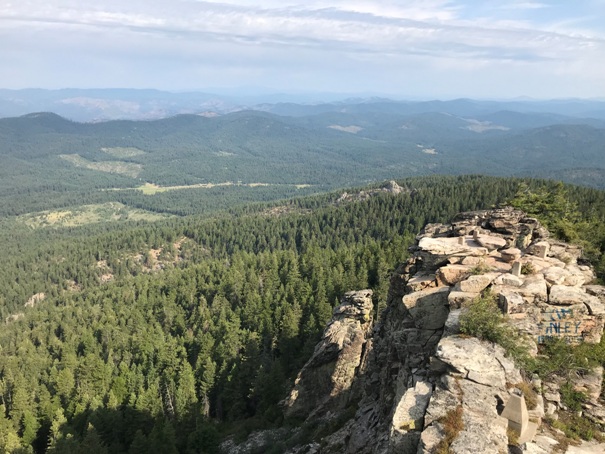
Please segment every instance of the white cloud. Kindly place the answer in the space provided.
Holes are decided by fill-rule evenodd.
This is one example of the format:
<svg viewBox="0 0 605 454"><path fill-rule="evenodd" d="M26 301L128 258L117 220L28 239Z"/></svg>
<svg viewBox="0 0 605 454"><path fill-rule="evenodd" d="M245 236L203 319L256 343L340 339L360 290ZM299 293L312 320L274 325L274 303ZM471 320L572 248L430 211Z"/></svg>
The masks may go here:
<svg viewBox="0 0 605 454"><path fill-rule="evenodd" d="M243 5L249 3L230 4L207 2L174 2L171 8L158 8L162 3L153 3L155 8L139 9L139 4L115 5L109 10L113 2L107 2L105 10L84 7L77 4L62 7L33 9L30 2L18 4L9 16L20 22L28 22L34 27L59 24L119 28L128 28L134 33L202 34L212 39L254 43L285 44L295 46L315 46L321 43L329 47L348 47L349 51L357 52L361 51L376 52L384 51L406 53L410 45L426 54L447 54L462 49L484 50L497 59L497 49L508 48L505 59L514 58L516 52L524 58L532 54L539 58L551 53L550 44L554 43L572 51L576 48L602 44L591 39L526 28L511 28L513 24L486 20L475 22L453 20L453 7L447 7L447 2L436 1L432 2L413 2L400 9L395 3L351 2L345 12L343 3L327 10L318 2L312 3L315 9L293 5L279 8L254 8ZM468 56L473 53L463 52Z"/></svg>
<svg viewBox="0 0 605 454"><path fill-rule="evenodd" d="M535 20L533 16L548 5L541 2L510 2L504 5L513 15L499 14L501 2L429 0L397 1L338 0L330 2L311 0L306 2L289 0L249 1L244 0L208 1L182 0L132 1L100 0L94 3L71 0L23 0L0 5L0 22L7 41L13 43L21 50L23 62L42 53L49 55L81 52L88 61L95 56L116 67L131 67L137 60L144 64L154 56L185 68L210 68L214 64L217 71L238 67L241 74L247 66L252 76L261 78L265 68L281 67L281 73L301 71L301 60L315 69L317 79L325 80L342 75L342 68L356 69L360 80L372 73L372 64L384 72L391 63L393 75L404 73L407 65L425 60L425 70L457 63L461 72L491 64L492 70L513 61L527 68L528 74L537 66L584 68L589 58L598 73L602 73L605 60L605 44L602 27L562 26L561 20L572 21L573 17L561 15L550 20ZM12 76L0 76L0 85L10 85ZM11 61L18 62L20 56L11 49ZM197 66L191 62L210 58ZM9 50L0 50L0 59ZM125 54L134 61L123 61ZM528 11L533 15L524 16L522 11ZM154 68L167 74L168 69ZM444 77L434 72L434 78Z"/></svg>

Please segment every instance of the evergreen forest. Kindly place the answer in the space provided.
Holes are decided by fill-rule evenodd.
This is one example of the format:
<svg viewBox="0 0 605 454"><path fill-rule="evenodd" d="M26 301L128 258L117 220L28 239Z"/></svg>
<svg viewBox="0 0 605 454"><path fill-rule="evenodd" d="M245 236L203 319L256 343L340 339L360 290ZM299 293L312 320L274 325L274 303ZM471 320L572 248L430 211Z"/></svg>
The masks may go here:
<svg viewBox="0 0 605 454"><path fill-rule="evenodd" d="M391 272L407 258L408 248L426 223L448 221L456 212L489 208L513 201L538 216L558 237L581 244L602 281L605 276L605 191L542 180L475 176L425 176L397 181L404 190L397 194L382 190L380 185L347 189L347 198L340 192L244 204L183 217L171 216L153 221L141 220L43 228L26 227L16 216L1 219L2 264L0 277L0 453L215 453L226 436L242 437L252 430L298 424L284 419L279 405L314 347L341 296L349 290L373 288L377 318L384 307Z"/></svg>

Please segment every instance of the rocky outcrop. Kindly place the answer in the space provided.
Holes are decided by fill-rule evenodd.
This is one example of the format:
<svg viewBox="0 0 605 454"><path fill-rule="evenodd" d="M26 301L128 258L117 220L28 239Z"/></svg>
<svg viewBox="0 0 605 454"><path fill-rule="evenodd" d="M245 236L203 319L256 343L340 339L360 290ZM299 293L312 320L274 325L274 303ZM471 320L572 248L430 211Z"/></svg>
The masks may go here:
<svg viewBox="0 0 605 454"><path fill-rule="evenodd" d="M280 428L280 429L256 431L251 433L246 440L238 444L233 438L229 438L220 445L221 452L231 454L249 454L253 453L264 452L270 448L268 447L274 447L280 442L293 435L288 429Z"/></svg>
<svg viewBox="0 0 605 454"><path fill-rule="evenodd" d="M355 419L339 432L328 438L323 451L358 453L433 452L445 437L445 422L451 409L460 408L462 429L450 447L450 452L506 452L508 440L506 434L507 421L499 416L498 409L507 400L510 392L506 385L522 382L521 375L499 347L475 339L458 336L458 319L462 306L489 288L502 300L501 304L508 312L517 314L517 325L538 342L542 333L540 326L551 305L561 305L559 300L549 301L549 282L540 271L560 263L558 258L544 256L550 248L548 232L535 220L516 210L505 209L459 214L450 225L430 224L418 235L412 258L395 272L392 278L387 307L374 331L372 347L363 383L364 395ZM574 258L562 264L568 275L587 278L589 270L579 268ZM589 301L597 308L595 299L585 298L576 304L586 303L586 311L577 310L574 316L583 317L587 314ZM575 250L571 254L557 242L556 253L578 258ZM534 271L532 275L513 273L515 268ZM527 252L531 246L538 255L533 256Z"/></svg>
<svg viewBox="0 0 605 454"><path fill-rule="evenodd" d="M47 294L43 293L37 293L33 295L32 295L24 305L26 307L33 307L37 304L45 300Z"/></svg>
<svg viewBox="0 0 605 454"><path fill-rule="evenodd" d="M538 221L510 208L458 214L450 224L430 224L419 234L410 259L393 273L387 298L387 306L373 329L371 317L371 294L367 291L346 294L312 357L300 373L285 404L285 415L324 421L343 415L342 409L356 405L355 417L338 424L340 429L305 446L297 446L291 452L384 454L445 452L456 453L508 453L507 429L519 423L501 416L505 405L523 380L520 372L499 346L460 334L460 318L468 304L480 295L490 291L522 341L536 353L538 344L554 337L572 342L600 342L605 315L605 287L589 284L594 278L592 269L579 261L581 249L552 239ZM531 417L532 431L522 430L528 452L554 452L556 441L546 436L534 437L536 426L547 413L552 419L562 406L558 382L540 383L538 379L533 387L544 390L533 409L522 409L520 419L525 427ZM575 388L590 397L583 407L593 420L605 417L600 399L603 370L596 370L575 381Z"/></svg>
<svg viewBox="0 0 605 454"><path fill-rule="evenodd" d="M501 307L521 334L537 343L542 342L549 336L566 338L571 342L599 342L603 328L602 307L605 291L601 286L583 286L594 278L591 268L578 264L579 249L551 239L539 222L516 209L500 209L459 214L449 225L430 224L418 235L412 258L399 268L392 277L387 307L374 330L372 346L363 379L363 396L356 415L344 428L324 440L321 452L368 453L432 453L446 439L447 425L454 409L460 408L461 429L448 447L451 453L508 452L507 421L499 415L512 392L510 385L522 382L521 375L499 346L458 335L461 307L488 289L498 298ZM533 412L532 418L544 417L544 400Z"/></svg>
<svg viewBox="0 0 605 454"><path fill-rule="evenodd" d="M602 335L605 293L600 286L584 285L595 279L591 267L577 263L582 251L578 247L553 240L537 220L525 216L521 211L510 209L499 209L479 212L460 213L449 225L428 225L418 237L418 244L412 249L415 253L408 266L411 283L427 275L436 275L435 283L425 281L425 286L453 286L450 298L450 307L459 306L488 288L499 298L501 308L511 316L511 321L519 330L539 343L554 337L562 337L571 342L599 342Z"/></svg>
<svg viewBox="0 0 605 454"><path fill-rule="evenodd" d="M337 412L347 406L356 396L352 387L357 372L365 358L366 344L372 323L373 304L371 290L345 293L340 305L333 310L333 318L325 330L321 340L316 347L312 356L298 375L293 389L288 397L283 403L285 417L321 418L328 412Z"/></svg>
<svg viewBox="0 0 605 454"><path fill-rule="evenodd" d="M386 184L383 188L384 191L394 195L397 195L406 190L402 187L398 185L395 181L391 180Z"/></svg>
<svg viewBox="0 0 605 454"><path fill-rule="evenodd" d="M343 192L336 201L337 204L349 202L366 200L378 194L385 193L393 195L396 195L407 192L413 195L414 191L398 185L395 181L391 180L382 187L374 189L364 190L354 193Z"/></svg>

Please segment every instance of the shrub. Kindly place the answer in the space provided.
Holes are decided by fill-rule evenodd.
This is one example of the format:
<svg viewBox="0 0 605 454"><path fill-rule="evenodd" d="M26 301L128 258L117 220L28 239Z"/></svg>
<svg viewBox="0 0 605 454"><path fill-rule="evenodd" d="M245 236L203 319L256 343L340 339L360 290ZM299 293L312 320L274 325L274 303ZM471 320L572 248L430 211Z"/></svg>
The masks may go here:
<svg viewBox="0 0 605 454"><path fill-rule="evenodd" d="M521 370L531 370L535 369L534 360L529 354L529 348L513 327L507 323L507 317L500 310L496 301L496 297L488 290L482 295L471 302L465 309L460 318L460 329L462 333L495 343L503 347L506 353L516 364Z"/></svg>
<svg viewBox="0 0 605 454"><path fill-rule="evenodd" d="M595 367L600 365L605 364L605 335L599 344L584 343L577 345L568 344L564 339L553 339L540 346L540 355L527 361L524 365L525 370L536 373L543 378L547 378L556 375L567 379L575 374L583 374L588 372Z"/></svg>
<svg viewBox="0 0 605 454"><path fill-rule="evenodd" d="M521 273L525 275L535 274L536 272L536 270L534 266L531 262L526 262L522 264L521 269Z"/></svg>
<svg viewBox="0 0 605 454"><path fill-rule="evenodd" d="M580 438L589 441L595 438L595 426L591 421L576 414L561 412L559 415L559 419L552 422L552 426L556 429L563 431L566 437L576 440Z"/></svg>
<svg viewBox="0 0 605 454"><path fill-rule="evenodd" d="M461 332L468 335L500 344L508 333L507 325L504 324L504 317L500 311L494 296L489 291L483 295L477 298L464 309L466 309L460 317L460 324Z"/></svg>
<svg viewBox="0 0 605 454"><path fill-rule="evenodd" d="M480 275L485 274L491 272L493 268L485 263L482 259L475 266L470 269L469 270L469 274L472 275Z"/></svg>
<svg viewBox="0 0 605 454"><path fill-rule="evenodd" d="M569 410L577 412L582 410L582 404L587 401L587 396L583 393L574 389L573 385L569 382L566 382L560 389L561 398L564 405L569 408Z"/></svg>

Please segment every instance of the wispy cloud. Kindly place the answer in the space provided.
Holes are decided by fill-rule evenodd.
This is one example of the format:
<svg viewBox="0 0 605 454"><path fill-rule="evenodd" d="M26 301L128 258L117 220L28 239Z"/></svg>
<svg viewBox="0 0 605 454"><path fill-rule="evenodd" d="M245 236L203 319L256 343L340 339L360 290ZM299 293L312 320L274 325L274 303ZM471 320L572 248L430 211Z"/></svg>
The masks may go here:
<svg viewBox="0 0 605 454"><path fill-rule="evenodd" d="M364 55L363 61L395 58L394 63L399 63L407 57L428 59L439 66L438 59L474 61L481 65L490 62L497 66L511 61L527 64L549 61L567 65L598 57L605 61L605 37L602 27L572 25L562 26L561 21L574 19L545 2L515 1L505 3L497 2L430 0L395 1L337 0L329 2L318 0L283 0L251 1L243 0L207 1L185 0L132 1L100 0L94 3L74 0L24 0L0 5L0 26L7 38L23 47L24 54L37 51L29 47L37 35L44 38L39 47L58 52L67 51L63 46L88 47L92 54L121 48L121 52L144 55L156 52L166 55L172 53L186 60L216 54L217 47L226 52L216 62L228 60L267 63L271 56L282 59L284 53L304 53L311 62L310 53L322 64L336 52L344 59L356 59L355 55ZM549 10L548 19L534 17L540 10ZM596 63L596 72L604 73L603 63ZM587 4L598 0L582 0ZM335 71L339 62L332 62Z"/></svg>
<svg viewBox="0 0 605 454"><path fill-rule="evenodd" d="M412 2L404 8L395 4L367 2L338 3L330 8L318 1L304 6L286 4L279 7L248 6L242 1L230 4L210 2L155 2L143 9L137 2L124 4L107 2L102 10L99 6L92 8L76 3L52 7L48 2L39 2L41 8L33 8L31 1L17 4L7 14L6 9L0 13L2 19L18 23L25 22L34 27L64 25L91 27L126 28L133 32L192 35L199 34L209 39L228 40L242 42L314 47L321 43L326 46L339 49L346 47L353 52L376 52L385 51L405 54L413 49L433 55L458 53L460 49L483 49L487 52L461 52L462 56L480 55L483 59L487 53L497 60L498 53L489 50L508 49L501 57L507 60L518 54L525 60L529 54L541 59L558 51L560 59L573 55L574 49L604 44L600 39L587 36L573 36L545 30L528 28L519 22L504 24L496 21L470 22L456 18L457 8L444 1Z"/></svg>

